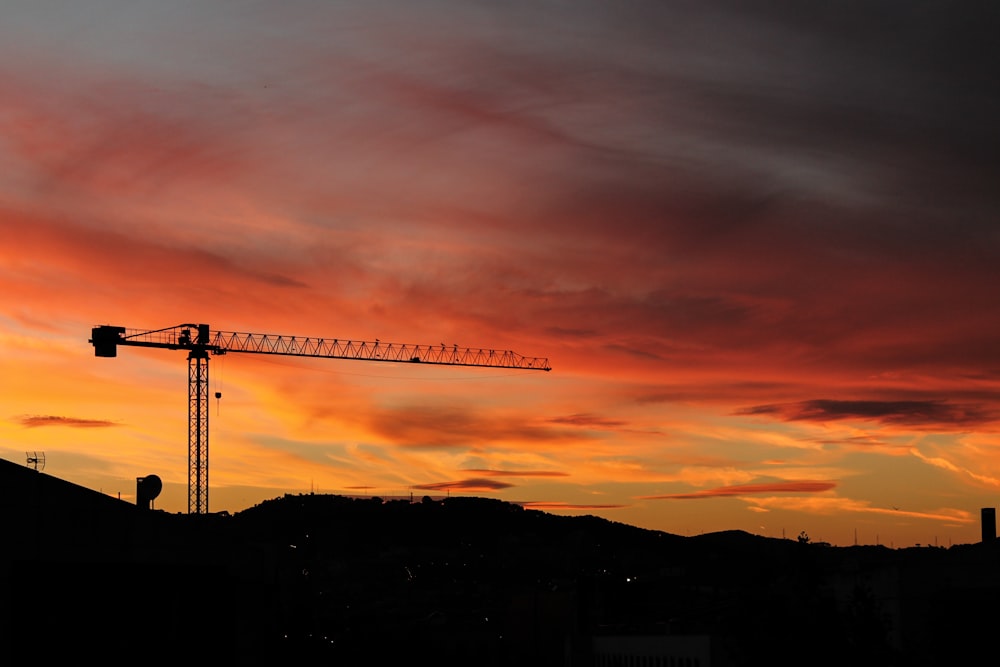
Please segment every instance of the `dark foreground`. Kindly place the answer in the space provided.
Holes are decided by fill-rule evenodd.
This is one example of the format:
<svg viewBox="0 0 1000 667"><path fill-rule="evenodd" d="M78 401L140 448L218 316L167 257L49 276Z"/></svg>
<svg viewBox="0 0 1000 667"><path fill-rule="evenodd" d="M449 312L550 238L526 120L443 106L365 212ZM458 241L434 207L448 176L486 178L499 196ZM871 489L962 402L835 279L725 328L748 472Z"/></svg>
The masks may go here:
<svg viewBox="0 0 1000 667"><path fill-rule="evenodd" d="M0 664L17 665L64 652L75 660L222 661L226 664L274 665L303 660L322 665L434 664L439 665L649 665L942 665L976 660L989 650L998 619L1000 547L994 543L894 550L883 547L837 547L758 537L738 532L685 537L644 530L592 517L560 517L493 500L470 498L388 502L323 495L285 496L233 515L169 515L120 502L68 505L36 480L33 494L0 494L7 526L0 566Z"/></svg>

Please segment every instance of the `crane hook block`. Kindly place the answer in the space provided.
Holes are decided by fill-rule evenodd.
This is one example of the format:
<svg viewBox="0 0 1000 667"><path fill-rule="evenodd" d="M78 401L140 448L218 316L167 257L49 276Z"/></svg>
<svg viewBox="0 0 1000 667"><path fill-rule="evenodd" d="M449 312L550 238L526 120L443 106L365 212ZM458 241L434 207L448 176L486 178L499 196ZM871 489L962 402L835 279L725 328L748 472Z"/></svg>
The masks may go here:
<svg viewBox="0 0 1000 667"><path fill-rule="evenodd" d="M90 342L94 345L96 357L117 357L117 345L124 335L125 331L124 327L109 326L105 325L92 328L92 336Z"/></svg>

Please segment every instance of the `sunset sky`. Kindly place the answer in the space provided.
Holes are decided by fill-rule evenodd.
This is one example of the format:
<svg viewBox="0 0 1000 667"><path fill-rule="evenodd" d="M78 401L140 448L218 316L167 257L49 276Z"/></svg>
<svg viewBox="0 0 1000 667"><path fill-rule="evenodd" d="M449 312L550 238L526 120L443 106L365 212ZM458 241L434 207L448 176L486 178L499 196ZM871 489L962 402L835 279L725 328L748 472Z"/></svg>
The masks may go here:
<svg viewBox="0 0 1000 667"><path fill-rule="evenodd" d="M95 358L89 331L100 324L149 329L204 322L216 330L499 349L550 359L552 372L381 363L232 353L212 358L210 426L210 511L236 511L287 493L482 495L562 514L588 514L683 535L733 529L838 544L959 544L980 540L980 509L1000 504L1000 70L994 63L1000 14L993 3L902 2L669 2L422 0L418 2L3 0L0 26L0 458L25 464L27 452L45 452L45 473L134 502L136 477L157 474L165 483L156 508L187 512L187 362L185 352L122 347L117 358Z"/></svg>

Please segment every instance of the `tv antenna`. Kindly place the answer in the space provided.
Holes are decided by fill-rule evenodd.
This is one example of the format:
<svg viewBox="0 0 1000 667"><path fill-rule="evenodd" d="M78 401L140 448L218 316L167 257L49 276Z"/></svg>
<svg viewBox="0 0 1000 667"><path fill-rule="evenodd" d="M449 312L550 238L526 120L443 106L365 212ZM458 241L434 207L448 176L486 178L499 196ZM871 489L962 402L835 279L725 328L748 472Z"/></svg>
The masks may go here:
<svg viewBox="0 0 1000 667"><path fill-rule="evenodd" d="M26 452L27 465L31 467L35 470L44 470L45 466L45 456L44 452Z"/></svg>

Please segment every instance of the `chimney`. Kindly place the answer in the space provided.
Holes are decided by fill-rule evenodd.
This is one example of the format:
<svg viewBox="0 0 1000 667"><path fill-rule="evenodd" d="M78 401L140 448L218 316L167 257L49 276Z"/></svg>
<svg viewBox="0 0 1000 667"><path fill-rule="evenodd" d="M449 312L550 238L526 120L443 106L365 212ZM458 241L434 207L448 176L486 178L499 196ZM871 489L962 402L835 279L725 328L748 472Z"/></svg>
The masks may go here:
<svg viewBox="0 0 1000 667"><path fill-rule="evenodd" d="M981 508L981 519L982 543L992 543L996 538L996 509L992 507Z"/></svg>

